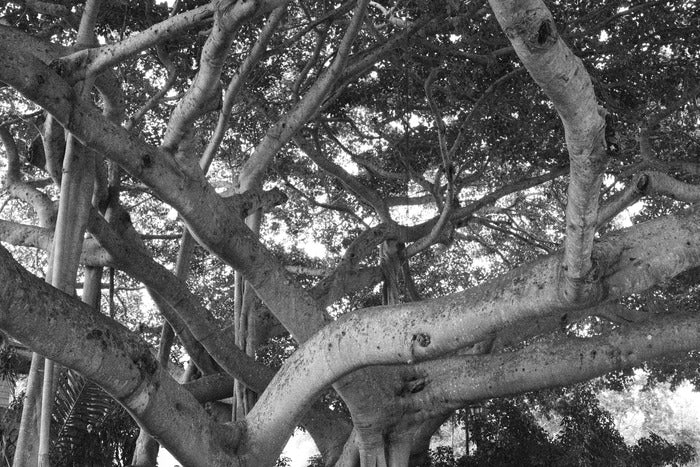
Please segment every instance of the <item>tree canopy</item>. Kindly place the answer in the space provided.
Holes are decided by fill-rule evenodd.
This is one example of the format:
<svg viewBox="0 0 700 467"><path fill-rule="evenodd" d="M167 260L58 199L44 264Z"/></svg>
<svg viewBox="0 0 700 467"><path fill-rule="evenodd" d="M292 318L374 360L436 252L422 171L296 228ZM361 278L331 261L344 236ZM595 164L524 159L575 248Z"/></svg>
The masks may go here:
<svg viewBox="0 0 700 467"><path fill-rule="evenodd" d="M430 437L454 411L479 401L577 383L646 363L653 378L699 381L694 351L700 349L698 306L700 299L700 100L700 14L693 1L433 1L221 0L207 1L17 0L0 6L0 135L4 148L0 230L0 330L36 352L32 361L15 466L48 461L48 415L55 362L82 375L75 384L99 386L124 407L142 429L132 464L153 466L159 443L185 465L273 465L296 426L303 426L315 440L326 465L401 466L418 461L428 450ZM652 436L637 454L664 442ZM548 450L562 450L533 431ZM143 314L151 302L156 316Z"/></svg>

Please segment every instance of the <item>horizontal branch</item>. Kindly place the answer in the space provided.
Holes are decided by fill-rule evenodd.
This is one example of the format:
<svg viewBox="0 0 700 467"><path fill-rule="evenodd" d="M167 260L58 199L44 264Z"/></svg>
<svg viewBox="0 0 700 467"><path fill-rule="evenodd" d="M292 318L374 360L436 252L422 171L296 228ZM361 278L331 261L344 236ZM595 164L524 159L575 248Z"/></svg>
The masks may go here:
<svg viewBox="0 0 700 467"><path fill-rule="evenodd" d="M83 79L87 76L93 76L133 55L179 35L191 28L211 19L214 12L213 1L204 5L171 17L140 32L132 35L117 43L104 45L99 47L84 49L59 59L55 64L56 69L64 78L73 83Z"/></svg>
<svg viewBox="0 0 700 467"><path fill-rule="evenodd" d="M522 350L506 353L473 357L456 356L441 360L417 365L416 370L421 376L409 382L414 391L406 390L405 409L417 419L424 419L487 398L508 396L530 391L573 384L601 376L612 371L638 366L646 361L668 354L688 351L700 348L700 328L697 314L679 316L668 315L640 325L627 326L614 331L609 335L590 338L570 338L532 344Z"/></svg>
<svg viewBox="0 0 700 467"><path fill-rule="evenodd" d="M622 191L613 196L600 210L597 224L599 228L604 225L625 209L645 196L657 195L668 196L679 201L690 203L700 203L700 186L682 182L662 172L647 171L636 175L631 183Z"/></svg>
<svg viewBox="0 0 700 467"><path fill-rule="evenodd" d="M13 245L40 249L46 252L50 252L53 244L53 229L30 225L17 223L0 219L0 241ZM89 239L84 240L83 248L80 259L80 264L93 267L112 267L115 263L111 256L93 239Z"/></svg>

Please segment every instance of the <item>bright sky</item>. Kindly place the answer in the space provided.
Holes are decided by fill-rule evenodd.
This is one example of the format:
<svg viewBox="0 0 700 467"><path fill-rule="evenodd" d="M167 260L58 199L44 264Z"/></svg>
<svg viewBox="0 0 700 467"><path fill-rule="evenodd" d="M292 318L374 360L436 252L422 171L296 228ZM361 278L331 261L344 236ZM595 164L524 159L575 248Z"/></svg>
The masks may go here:
<svg viewBox="0 0 700 467"><path fill-rule="evenodd" d="M308 464L308 459L313 456L320 454L311 438L307 433L297 429L294 434L283 451L282 455L291 459L290 467L306 467ZM170 453L163 449L159 450L158 466L163 467L179 467L180 465L172 456Z"/></svg>

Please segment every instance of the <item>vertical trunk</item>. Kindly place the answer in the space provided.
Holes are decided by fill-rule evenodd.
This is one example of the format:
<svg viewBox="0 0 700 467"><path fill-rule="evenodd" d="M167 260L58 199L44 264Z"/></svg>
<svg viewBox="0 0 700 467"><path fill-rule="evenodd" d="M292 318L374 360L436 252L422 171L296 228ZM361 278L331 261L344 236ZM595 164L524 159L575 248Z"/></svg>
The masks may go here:
<svg viewBox="0 0 700 467"><path fill-rule="evenodd" d="M399 277L401 270L401 264L399 255L400 243L394 239L390 239L382 243L380 250L380 266L383 278L382 295L382 303L385 305L393 305L400 303L400 290Z"/></svg>
<svg viewBox="0 0 700 467"><path fill-rule="evenodd" d="M414 430L408 430L400 433L393 433L387 436L378 435L372 436L370 440L365 440L360 443L360 463L361 467L407 467L409 463Z"/></svg>
<svg viewBox="0 0 700 467"><path fill-rule="evenodd" d="M75 280L86 227L91 205L95 175L95 157L71 135L66 132L66 143L58 214L53 247L51 284L69 294L75 293ZM50 427L54 383L53 378L54 369L52 361L46 360L44 369L43 396L39 445L39 466L49 466L49 449ZM92 46L97 42L94 30L100 5L102 0L86 0L76 39L76 48L84 48ZM82 97L88 97L95 79L89 78L75 88Z"/></svg>
<svg viewBox="0 0 700 467"><path fill-rule="evenodd" d="M19 426L13 461L13 467L37 466L39 442L39 426L41 410L41 396L44 366L44 358L37 353L33 353L25 391L21 421ZM21 181L19 154L13 138L7 128L0 128L0 139L5 146L8 162L8 166L5 187L9 189L17 182ZM41 227L55 228L54 208L50 198L37 192L36 203L31 203L38 214ZM57 138L51 137L57 133L51 131L61 129L49 114L46 119L45 131L41 135L42 141L49 149L45 149L45 167L49 170L48 158L52 155L51 148L59 146ZM51 265L52 259L50 256L46 272L47 281L52 275ZM63 138L61 130L61 142Z"/></svg>
<svg viewBox="0 0 700 467"><path fill-rule="evenodd" d="M379 445L365 446L360 447L360 467L388 467L385 451L383 442Z"/></svg>
<svg viewBox="0 0 700 467"><path fill-rule="evenodd" d="M38 432L41 409L41 398L43 375L44 358L37 353L33 353L25 394L20 426L15 451L13 462L13 467L33 467L37 465L39 432Z"/></svg>
<svg viewBox="0 0 700 467"><path fill-rule="evenodd" d="M53 246L51 284L69 294L75 294L75 281L83 240L92 200L95 166L94 159L87 149L81 146L73 136L68 135L59 202L59 208ZM42 407L39 446L39 466L49 465L50 425L53 396L53 380L54 370L52 361L46 360L44 366L44 377L42 395Z"/></svg>
<svg viewBox="0 0 700 467"><path fill-rule="evenodd" d="M257 297L252 287L242 279L240 274L236 272L235 293L235 343L250 356L254 358L257 347L258 323L256 312L256 303ZM243 420L256 401L256 394L248 389L237 379L234 383L234 403L232 407L232 414L233 420ZM258 210L246 219L246 225L257 235L259 233L262 216L262 211Z"/></svg>
<svg viewBox="0 0 700 467"><path fill-rule="evenodd" d="M50 434L51 414L53 406L54 372L54 363L50 360L45 358L44 365L44 370L41 397L43 402L40 415L39 436L38 461L39 467L50 467L50 461L49 457L50 451Z"/></svg>
<svg viewBox="0 0 700 467"><path fill-rule="evenodd" d="M390 443L387 449L388 465L390 467L406 467L409 465L409 461L411 450L411 445L410 440L398 440L390 442Z"/></svg>
<svg viewBox="0 0 700 467"><path fill-rule="evenodd" d="M244 296L244 291L245 283L242 276L239 272L235 272L234 307L234 344L239 346L244 339L243 329L244 330L243 323L248 321L245 319ZM244 418L246 413L244 401L244 387L235 379L233 389L232 421L240 420Z"/></svg>

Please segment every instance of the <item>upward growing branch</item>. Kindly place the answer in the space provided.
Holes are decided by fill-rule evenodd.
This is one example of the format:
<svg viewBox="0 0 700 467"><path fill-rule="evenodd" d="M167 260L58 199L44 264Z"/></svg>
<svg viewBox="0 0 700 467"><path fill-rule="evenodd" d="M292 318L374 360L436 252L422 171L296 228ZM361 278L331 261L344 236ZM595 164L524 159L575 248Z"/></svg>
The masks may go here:
<svg viewBox="0 0 700 467"><path fill-rule="evenodd" d="M489 0L499 23L511 42L518 56L534 79L552 101L563 123L570 162L570 177L566 215L566 235L562 265L561 293L566 300L578 302L591 293L584 293L594 278L594 266L591 255L598 212L598 201L605 163L606 145L604 135L605 122L602 109L598 106L590 78L580 59L575 56L558 34L551 13L541 0L514 1L510 0Z"/></svg>
<svg viewBox="0 0 700 467"><path fill-rule="evenodd" d="M269 129L266 134L242 169L239 178L241 192L257 185L272 158L315 113L344 71L347 59L356 36L362 25L368 0L360 0L357 4L351 21L338 47L334 60L298 103Z"/></svg>
<svg viewBox="0 0 700 467"><path fill-rule="evenodd" d="M214 26L204 46L201 56L199 70L190 88L179 103L171 116L162 144L163 147L175 150L194 120L210 109L211 104L219 105L221 98L220 76L231 45L240 27L247 21L267 8L276 7L278 3L287 2L237 2L233 5L225 5L229 2L213 2L219 4L214 17Z"/></svg>

